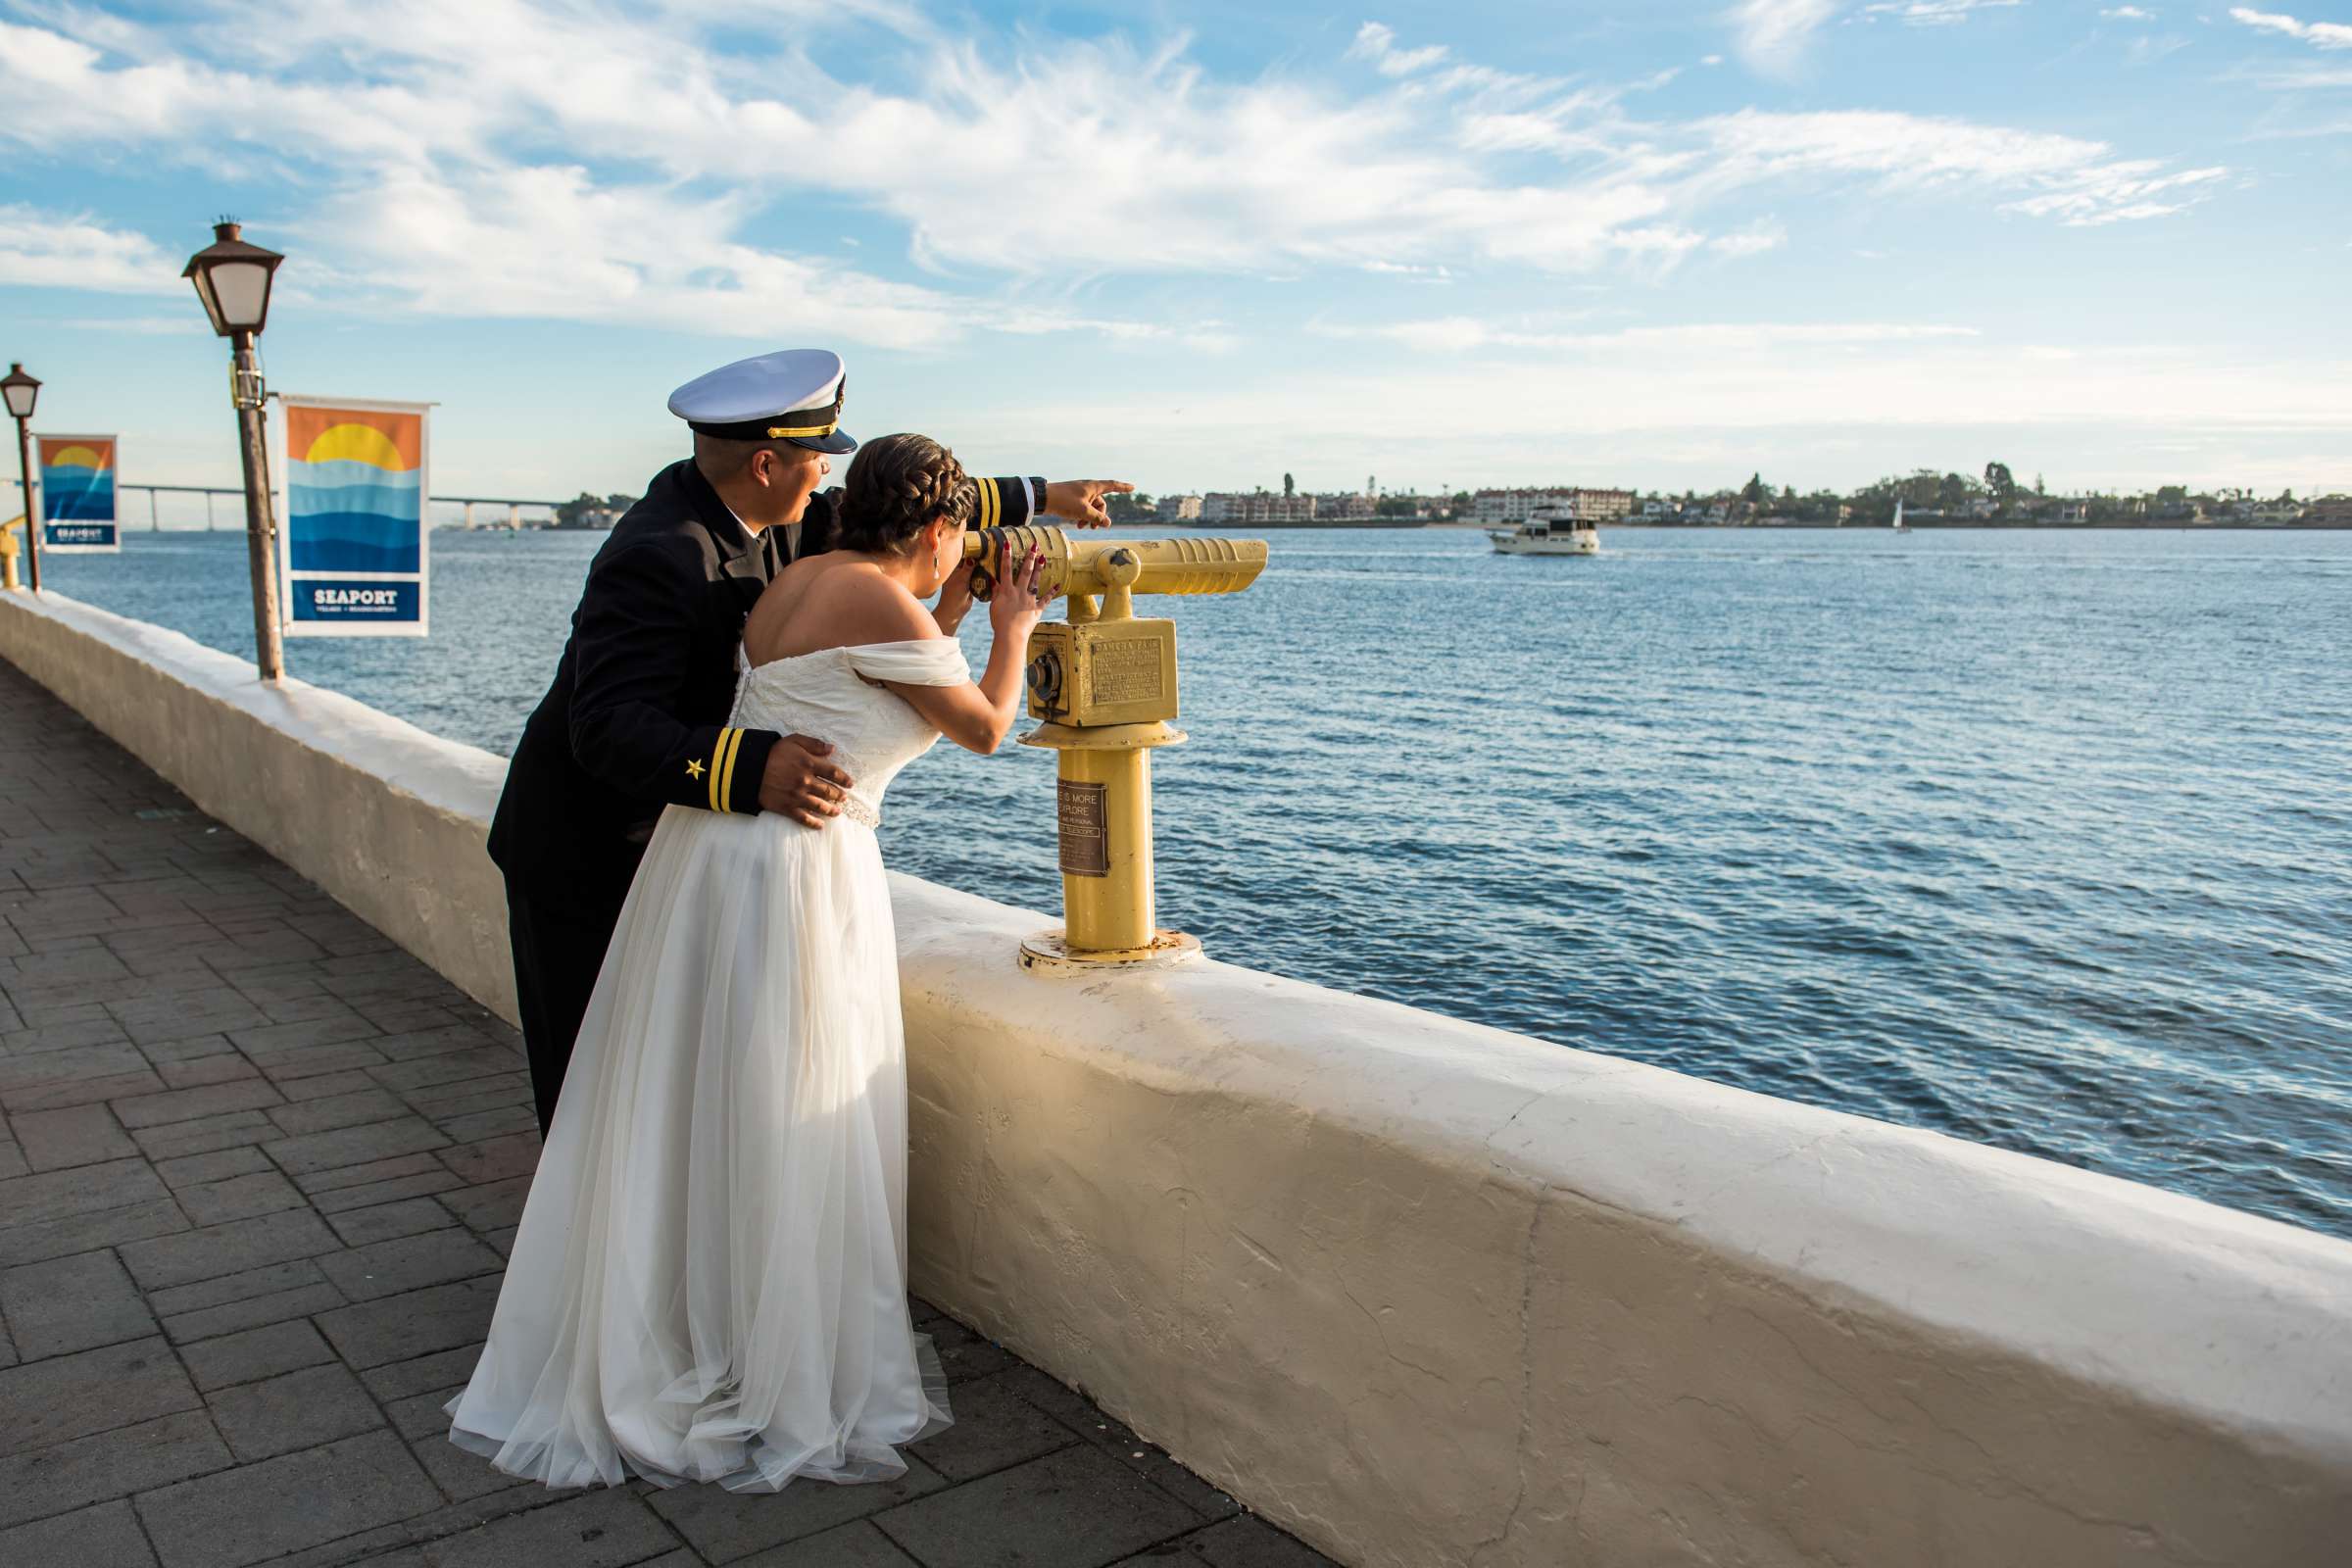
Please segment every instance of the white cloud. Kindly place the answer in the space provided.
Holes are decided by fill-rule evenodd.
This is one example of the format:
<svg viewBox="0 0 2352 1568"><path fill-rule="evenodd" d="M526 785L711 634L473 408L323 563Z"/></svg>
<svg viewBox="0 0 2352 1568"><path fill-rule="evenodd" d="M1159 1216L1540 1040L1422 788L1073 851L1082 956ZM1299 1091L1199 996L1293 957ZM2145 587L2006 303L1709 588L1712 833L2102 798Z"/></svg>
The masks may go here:
<svg viewBox="0 0 2352 1568"><path fill-rule="evenodd" d="M211 330L199 310L191 310L187 315L136 317L71 318L63 319L57 324L76 330L141 336L170 336L210 334Z"/></svg>
<svg viewBox="0 0 2352 1568"><path fill-rule="evenodd" d="M1744 248L1738 238L1692 233L1689 222L1720 201L1781 182L1824 183L1859 177L1882 194L1969 184L2022 192L2010 209L2079 222L2151 217L2180 210L2207 192L2194 190L2227 172L2219 168L2168 173L2160 161L2120 159L2106 143L2072 136L1888 111L1831 111L1797 114L1743 110L1670 126L1628 127L1610 122L1598 125L1546 113L1465 114L1459 134L1464 145L1484 150L1548 151L1576 164L1614 160L1604 188L1640 189L1660 199L1644 213L1652 249L1682 253L1707 243L1733 252ZM2165 203L2151 205L2148 198L2160 190L2174 193Z"/></svg>
<svg viewBox="0 0 2352 1568"><path fill-rule="evenodd" d="M2006 205L2011 210L2078 225L2164 216L2190 205L2229 171L2218 167L2167 173L2159 161L2116 159L2107 144L2071 136L1883 111L1830 111L1790 114L1744 110L1699 122L1721 157L1703 179L1740 184L1770 177L1872 176L1883 191L1920 190L1968 183L2029 191Z"/></svg>
<svg viewBox="0 0 2352 1568"><path fill-rule="evenodd" d="M1690 248L1706 236L1649 225L1667 199L1625 180L1526 184L1493 175L1451 136L1461 101L1505 110L1558 85L1397 49L1387 28L1368 26L1353 51L1398 84L1353 98L1283 78L1212 84L1174 43L1147 55L1117 39L1046 45L1001 61L960 42L920 42L919 92L848 85L796 55L738 61L662 42L625 22L546 16L525 0L425 0L388 32L367 9L321 0L261 29L277 74L225 73L184 58L163 67L118 65L94 47L36 28L38 47L0 56L0 87L27 109L10 123L46 150L79 144L324 167L343 215L367 212L375 192L416 213L418 191L461 192L511 180L536 203L577 207L550 222L579 248L547 253L564 280L499 264L505 243L432 249L447 270L483 255L482 276L432 293L562 310L649 286L659 277L597 214L601 207L706 243L733 236L797 190L844 196L904 221L914 259L937 271L980 268L1019 275L1480 259L1568 269ZM856 295L847 326L879 342L906 339L907 292L835 270ZM804 300L805 258L736 254L724 266L773 276L779 302ZM327 89L312 84L323 56L365 79ZM1568 94L1544 105L1555 119L1604 101ZM145 107L130 116L87 111L133 96ZM774 149L823 148L821 158L778 161ZM147 33L145 54L167 56L169 39ZM690 316L730 302L731 283Z"/></svg>
<svg viewBox="0 0 2352 1568"><path fill-rule="evenodd" d="M2149 11L2134 5L2125 5L2116 7L2100 9L2099 15L2103 18L2130 21L2147 22L2155 20L2155 14Z"/></svg>
<svg viewBox="0 0 2352 1568"><path fill-rule="evenodd" d="M2267 91L2289 93L2312 91L2324 92L2352 86L2352 68L2297 60L2280 67L2239 67L2225 74L2230 79L2244 80Z"/></svg>
<svg viewBox="0 0 2352 1568"><path fill-rule="evenodd" d="M1829 172L1879 175L1902 184L1931 184L1954 178L1974 178L2004 182L2065 176L2099 163L2109 152L2104 144L2056 133L2017 130L1949 119L1869 110L1783 113L1749 109L1702 121L1700 129L1724 156L1735 178Z"/></svg>
<svg viewBox="0 0 2352 1568"><path fill-rule="evenodd" d="M1966 22L1974 12L1986 9L2009 9L2022 4L2024 0L1891 0L1891 3L1873 3L1864 8L1867 15L1891 15L1910 26L1947 25Z"/></svg>
<svg viewBox="0 0 2352 1568"><path fill-rule="evenodd" d="M2243 7L2232 7L2229 13L2233 20L2261 30L2273 31L2307 42L2320 49L2352 49L2352 24L2322 22L2305 23L2290 15L2262 12Z"/></svg>
<svg viewBox="0 0 2352 1568"><path fill-rule="evenodd" d="M1786 228L1776 220L1758 220L1741 230L1717 235L1707 242L1707 248L1715 253L1732 257L1742 257L1760 254L1778 248L1787 242Z"/></svg>
<svg viewBox="0 0 2352 1568"><path fill-rule="evenodd" d="M1212 322L1174 327L996 297L977 300L877 277L816 258L779 253L735 239L743 219L739 197L698 201L643 186L600 187L579 168L533 166L443 177L421 171L401 171L329 203L301 232L331 246L344 267L340 282L425 315L558 319L662 326L715 336L770 340L815 330L884 347L924 351L954 344L975 329L1024 336L1082 332L1121 343L1172 340L1202 351L1227 352L1235 340Z"/></svg>
<svg viewBox="0 0 2352 1568"><path fill-rule="evenodd" d="M727 336L771 337L832 322L860 341L904 348L932 348L960 336L967 319L957 302L938 292L744 244L734 237L743 216L735 199L697 202L645 186L600 187L579 168L534 165L446 176L420 170L394 171L328 203L303 231L333 249L357 282L429 315L636 322Z"/></svg>
<svg viewBox="0 0 2352 1568"><path fill-rule="evenodd" d="M1450 52L1443 45L1404 50L1395 48L1396 33L1388 25L1368 21L1361 25L1348 57L1371 61L1382 74L1393 76L1408 75L1439 65Z"/></svg>
<svg viewBox="0 0 2352 1568"><path fill-rule="evenodd" d="M238 32L237 66L209 61L212 32L58 11L43 27L0 23L0 134L48 155L93 150L153 165L274 175L288 210L275 226L305 243L293 287L344 292L400 312L643 322L753 339L814 326L855 341L919 349L980 330L1230 346L1222 327L1167 328L1066 303L1091 278L1133 272L1292 274L1327 266L1433 280L1478 265L1565 274L1618 265L1651 276L1698 256L1734 261L1786 243L1787 227L1755 207L1778 186L1895 192L1967 185L2019 213L2077 224L2178 212L2220 172L2120 158L2104 142L1886 112L1757 113L1645 122L1629 118L1627 96L1674 72L1614 87L1575 84L1471 65L1367 22L1346 53L1364 70L1213 80L1173 37L1146 51L1122 39L1038 39L999 54L891 14L909 88L834 76L787 32L735 31L700 42L685 20L550 10L545 0L415 0L393 29L363 0L284 0ZM793 243L795 203L854 203L904 225L910 277L867 247L857 265ZM1837 7L1817 0L1751 0L1740 9L1746 49L1785 60ZM131 277L164 262L92 235L93 275ZM19 273L74 273L73 265L10 252Z"/></svg>
<svg viewBox="0 0 2352 1568"><path fill-rule="evenodd" d="M111 226L87 215L48 212L20 203L0 205L0 284L92 290L111 293L159 294L186 291L189 286L178 276L186 257L171 258L143 234Z"/></svg>
<svg viewBox="0 0 2352 1568"><path fill-rule="evenodd" d="M1157 329L980 301L742 241L740 234L763 203L747 166L720 195L694 194L691 176L767 160L763 147L815 144L817 127L769 100L733 98L691 57L671 69L651 34L565 28L516 0L463 6L444 2L408 13L397 41L384 41L364 11L312 4L258 31L257 62L296 70L318 45L372 69L376 80L329 87L286 76L224 72L168 54L166 39L110 20L109 52L52 32L0 24L0 84L23 109L4 130L44 150L92 143L206 163L323 166L332 184L309 215L282 220L276 231L309 243L286 277L295 290L338 289L423 314L640 322L731 337L763 338L818 327L854 341L905 348L943 346L975 327L1032 333L1055 328L1130 337ZM0 239L0 279L95 288L184 288L152 243L82 224ZM533 122L582 151L667 164L666 178L599 174L575 162L539 162L503 146ZM642 120L617 105L649 105Z"/></svg>
<svg viewBox="0 0 2352 1568"><path fill-rule="evenodd" d="M2143 163L2108 165L2094 182L2012 202L2009 209L2039 217L2059 216L2069 226L2088 226L2166 216L2178 212L2204 195L2203 189L2228 176L2226 167L2202 168L2159 175L2148 172L2154 167Z"/></svg>
<svg viewBox="0 0 2352 1568"><path fill-rule="evenodd" d="M2150 64L2187 47L2191 41L2183 35L2169 34L2143 34L2132 38L2125 53L2126 63L2135 67Z"/></svg>
<svg viewBox="0 0 2352 1568"><path fill-rule="evenodd" d="M1453 353L1499 349L1617 361L1642 361L1660 357L1703 357L1767 355L1797 347L1826 350L1978 337L1976 328L1951 324L1855 323L1700 323L1626 328L1605 332L1571 332L1537 324L1498 322L1457 316L1366 326L1316 322L1310 328L1322 337L1385 339L1426 350Z"/></svg>
<svg viewBox="0 0 2352 1568"><path fill-rule="evenodd" d="M1787 76L1799 68L1814 33L1838 12L1839 0L1740 0L1728 17L1735 28L1735 47L1750 68L1768 75Z"/></svg>

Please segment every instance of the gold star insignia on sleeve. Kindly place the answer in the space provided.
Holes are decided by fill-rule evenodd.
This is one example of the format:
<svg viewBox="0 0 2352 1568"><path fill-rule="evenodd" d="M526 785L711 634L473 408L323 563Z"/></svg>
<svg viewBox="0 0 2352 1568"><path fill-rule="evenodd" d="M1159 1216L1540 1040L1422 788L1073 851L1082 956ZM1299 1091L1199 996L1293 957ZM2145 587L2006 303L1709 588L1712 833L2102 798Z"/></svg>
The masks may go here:
<svg viewBox="0 0 2352 1568"><path fill-rule="evenodd" d="M692 779L699 780L703 777L705 769L703 763L698 760L690 760L686 765L686 770Z"/></svg>

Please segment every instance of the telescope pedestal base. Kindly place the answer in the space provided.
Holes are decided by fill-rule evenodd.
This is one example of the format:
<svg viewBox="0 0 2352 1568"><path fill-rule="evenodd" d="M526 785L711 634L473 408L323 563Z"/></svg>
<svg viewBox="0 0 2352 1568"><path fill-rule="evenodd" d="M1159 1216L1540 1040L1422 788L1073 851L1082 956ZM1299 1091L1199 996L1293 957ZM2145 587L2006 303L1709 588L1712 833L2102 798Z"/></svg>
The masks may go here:
<svg viewBox="0 0 2352 1568"><path fill-rule="evenodd" d="M1074 950L1067 945L1065 928L1054 928L1023 941L1018 959L1024 972L1053 975L1097 973L1117 969L1155 969L1175 967L1198 961L1203 954L1199 939L1182 932L1158 930L1150 945L1129 949L1102 951Z"/></svg>

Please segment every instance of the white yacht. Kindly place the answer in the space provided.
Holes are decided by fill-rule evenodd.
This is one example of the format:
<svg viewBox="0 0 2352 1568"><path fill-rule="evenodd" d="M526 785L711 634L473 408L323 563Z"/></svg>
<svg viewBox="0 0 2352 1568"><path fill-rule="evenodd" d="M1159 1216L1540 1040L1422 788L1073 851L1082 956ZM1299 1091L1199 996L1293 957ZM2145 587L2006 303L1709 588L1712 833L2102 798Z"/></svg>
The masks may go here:
<svg viewBox="0 0 2352 1568"><path fill-rule="evenodd" d="M1511 555L1597 555L1599 544L1595 525L1552 511L1537 511L1526 523L1513 527L1488 530L1496 552Z"/></svg>
<svg viewBox="0 0 2352 1568"><path fill-rule="evenodd" d="M1902 499L1898 498L1894 511L1891 526L1893 531L1906 533L1912 531L1904 519L1904 505Z"/></svg>

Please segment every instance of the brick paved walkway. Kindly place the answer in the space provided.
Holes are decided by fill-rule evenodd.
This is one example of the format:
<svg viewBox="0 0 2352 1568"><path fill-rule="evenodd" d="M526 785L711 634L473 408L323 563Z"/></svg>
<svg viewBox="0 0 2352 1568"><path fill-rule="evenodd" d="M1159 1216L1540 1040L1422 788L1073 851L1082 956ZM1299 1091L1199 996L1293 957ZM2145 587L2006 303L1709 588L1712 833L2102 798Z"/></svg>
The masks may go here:
<svg viewBox="0 0 2352 1568"><path fill-rule="evenodd" d="M218 824L14 669L0 662L0 1565L220 1568L265 1561L451 1567L740 1563L775 1568L1209 1563L1214 1568L1298 1568L1327 1560L1254 1518L1054 1380L918 1302L955 1381L956 1427L914 1448L909 1475L883 1488L798 1484L773 1496L742 1496L710 1487L556 1493L514 1483L446 1443L441 1404L470 1374L538 1148L515 1034L308 883Z"/></svg>

